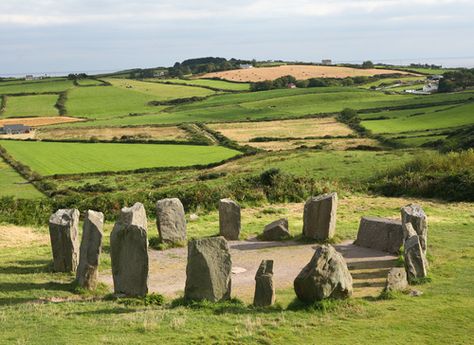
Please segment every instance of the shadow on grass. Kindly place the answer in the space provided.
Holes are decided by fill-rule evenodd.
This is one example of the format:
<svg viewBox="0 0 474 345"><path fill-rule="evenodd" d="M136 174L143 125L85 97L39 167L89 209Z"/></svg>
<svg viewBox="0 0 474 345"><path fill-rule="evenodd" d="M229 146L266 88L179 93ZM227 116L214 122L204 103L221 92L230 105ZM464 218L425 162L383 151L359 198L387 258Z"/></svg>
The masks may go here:
<svg viewBox="0 0 474 345"><path fill-rule="evenodd" d="M20 282L4 283L0 282L0 291L5 292L14 292L34 290L39 290L60 291L73 292L75 288L75 283L73 282L62 283L60 282L32 283L24 283Z"/></svg>
<svg viewBox="0 0 474 345"><path fill-rule="evenodd" d="M212 302L204 300L205 301L196 301L188 300L182 297L172 301L169 307L171 308L184 307L195 310L205 310L217 315L228 314L244 314L267 313L279 313L284 310L278 303L270 307L255 307L252 305L245 305L241 300L234 298L228 301Z"/></svg>
<svg viewBox="0 0 474 345"><path fill-rule="evenodd" d="M86 311L70 313L70 315L92 316L95 315L105 315L122 314L133 313L137 311L132 308L120 307L115 307L111 308L107 308L91 311Z"/></svg>
<svg viewBox="0 0 474 345"><path fill-rule="evenodd" d="M6 266L0 266L0 274L18 274L20 275L25 274L48 273L52 272L52 264L50 260L26 260L24 261L15 261L16 265Z"/></svg>

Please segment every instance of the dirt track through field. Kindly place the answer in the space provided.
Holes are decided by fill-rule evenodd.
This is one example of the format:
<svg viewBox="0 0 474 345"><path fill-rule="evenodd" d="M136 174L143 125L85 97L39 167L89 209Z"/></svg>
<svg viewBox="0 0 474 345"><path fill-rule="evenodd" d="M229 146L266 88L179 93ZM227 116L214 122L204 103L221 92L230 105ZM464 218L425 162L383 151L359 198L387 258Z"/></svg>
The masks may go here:
<svg viewBox="0 0 474 345"><path fill-rule="evenodd" d="M254 276L262 259L274 259L274 282L277 290L282 289L292 288L294 279L305 265L309 262L314 252L315 244L302 244L298 242L265 242L254 240L234 241L229 242L233 265L232 284L232 295L250 303L253 297L255 283ZM360 297L367 296L377 296L383 288L388 270L395 265L397 257L386 253L353 245L351 240L334 246L345 258L354 280L354 296ZM175 297L183 294L185 284L187 252L187 248L177 248L163 251L149 250L150 259L149 286L150 292L157 292L169 297ZM102 281L112 286L112 278L110 272L102 272L101 277Z"/></svg>

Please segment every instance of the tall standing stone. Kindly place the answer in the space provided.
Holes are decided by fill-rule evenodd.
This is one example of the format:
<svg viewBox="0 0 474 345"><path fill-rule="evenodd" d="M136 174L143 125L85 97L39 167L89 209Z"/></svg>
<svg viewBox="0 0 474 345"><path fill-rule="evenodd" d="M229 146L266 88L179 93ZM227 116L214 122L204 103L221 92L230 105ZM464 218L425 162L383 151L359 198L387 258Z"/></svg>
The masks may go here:
<svg viewBox="0 0 474 345"><path fill-rule="evenodd" d="M330 245L319 245L316 249L311 261L303 268L294 281L294 288L297 296L301 301L310 302L319 301L328 298L346 298L352 295L353 288L352 285L352 277L342 256Z"/></svg>
<svg viewBox="0 0 474 345"><path fill-rule="evenodd" d="M90 210L88 210L85 217L83 227L82 238L80 248L80 255L76 278L79 286L92 290L96 288L98 279L98 269L100 256L102 245L103 231L104 217L103 213Z"/></svg>
<svg viewBox="0 0 474 345"><path fill-rule="evenodd" d="M241 227L241 209L239 205L234 201L230 199L221 199L219 203L219 223L220 235L224 237L227 240L238 240L239 238Z"/></svg>
<svg viewBox="0 0 474 345"><path fill-rule="evenodd" d="M273 305L275 301L275 288L273 282L273 260L262 260L258 270L255 277L256 284L254 298L254 306L262 307L269 306Z"/></svg>
<svg viewBox="0 0 474 345"><path fill-rule="evenodd" d="M131 207L126 207L122 208L120 216L115 224L110 237L111 252L112 270L115 294L123 294L129 296L143 296L147 294L148 290L148 251L147 228L147 218L144 206L140 203L136 203Z"/></svg>
<svg viewBox="0 0 474 345"><path fill-rule="evenodd" d="M427 263L426 258L421 246L420 237L416 235L414 230L410 223L405 224L407 229L407 233L411 235L404 243L404 258L405 268L407 275L408 280L410 283L417 280L415 279L423 278L427 276Z"/></svg>
<svg viewBox="0 0 474 345"><path fill-rule="evenodd" d="M157 225L161 241L167 243L178 243L186 241L186 224L184 208L181 202L178 198L168 198L157 201L156 208Z"/></svg>
<svg viewBox="0 0 474 345"><path fill-rule="evenodd" d="M403 228L400 220L394 220L385 218L373 217L362 217L360 223L356 241L353 243L359 246L380 250L395 254L398 254L403 243L404 235Z"/></svg>
<svg viewBox="0 0 474 345"><path fill-rule="evenodd" d="M415 231L419 237L422 250L426 255L427 247L428 223L426 214L420 205L415 204L411 204L401 208L401 214L402 224L411 223ZM408 239L408 234L405 232L405 239Z"/></svg>
<svg viewBox="0 0 474 345"><path fill-rule="evenodd" d="M59 272L76 272L79 256L78 229L80 212L76 209L60 209L50 216L49 223L49 230L53 256L53 263L54 271Z"/></svg>
<svg viewBox="0 0 474 345"><path fill-rule="evenodd" d="M312 197L307 200L304 207L303 226L303 236L312 239L323 241L330 239L335 235L336 225L337 202L338 203L337 193L331 193L313 197Z"/></svg>
<svg viewBox="0 0 474 345"><path fill-rule="evenodd" d="M186 272L185 298L191 300L207 300L213 302L230 299L231 291L231 275L232 263L227 242L223 237L212 237L192 240L188 242L188 254Z"/></svg>

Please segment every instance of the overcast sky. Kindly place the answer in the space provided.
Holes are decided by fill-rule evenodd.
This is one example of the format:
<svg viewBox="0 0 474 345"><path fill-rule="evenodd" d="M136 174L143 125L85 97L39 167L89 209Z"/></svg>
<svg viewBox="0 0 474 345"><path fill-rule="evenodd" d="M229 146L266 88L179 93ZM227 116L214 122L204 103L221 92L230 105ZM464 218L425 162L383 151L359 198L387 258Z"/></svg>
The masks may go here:
<svg viewBox="0 0 474 345"><path fill-rule="evenodd" d="M415 61L431 58L461 57L474 60L474 0L243 0L237 1L209 0L0 0L0 74L35 72L54 72L112 70L136 67L167 66L187 58L207 56L315 61L325 58L341 61L408 59Z"/></svg>

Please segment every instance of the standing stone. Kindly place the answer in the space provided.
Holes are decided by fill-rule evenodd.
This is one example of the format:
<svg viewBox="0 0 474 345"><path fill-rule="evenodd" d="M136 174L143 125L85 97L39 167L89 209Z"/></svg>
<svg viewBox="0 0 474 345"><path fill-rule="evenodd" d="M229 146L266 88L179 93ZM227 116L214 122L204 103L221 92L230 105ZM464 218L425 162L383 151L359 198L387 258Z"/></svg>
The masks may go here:
<svg viewBox="0 0 474 345"><path fill-rule="evenodd" d="M231 275L232 263L227 242L224 237L212 237L192 240L188 242L188 254L186 272L185 298L191 300L207 300L213 302L230 299L231 291Z"/></svg>
<svg viewBox="0 0 474 345"><path fill-rule="evenodd" d="M161 241L167 243L178 243L186 241L186 224L184 208L180 200L176 198L168 198L157 201L156 208L157 225Z"/></svg>
<svg viewBox="0 0 474 345"><path fill-rule="evenodd" d="M88 289L93 290L96 288L98 279L98 269L100 256L102 245L103 231L104 217L103 213L90 210L88 210L83 225L82 239L80 247L80 255L76 278L79 286Z"/></svg>
<svg viewBox="0 0 474 345"><path fill-rule="evenodd" d="M276 241L289 238L290 234L288 228L288 219L279 219L265 226L264 230L261 236L262 240L269 241Z"/></svg>
<svg viewBox="0 0 474 345"><path fill-rule="evenodd" d="M273 282L273 260L262 260L258 270L255 277L256 283L253 306L261 307L270 306L274 304L275 300L275 288Z"/></svg>
<svg viewBox="0 0 474 345"><path fill-rule="evenodd" d="M136 203L131 207L126 207L122 208L120 216L115 224L110 237L112 270L115 294L121 294L129 296L143 296L147 294L148 290L148 251L147 228L147 218L144 206L140 203Z"/></svg>
<svg viewBox="0 0 474 345"><path fill-rule="evenodd" d="M294 281L294 287L297 297L301 300L307 302L319 301L328 298L346 298L352 296L352 278L343 257L330 245L318 245L310 262L303 268Z"/></svg>
<svg viewBox="0 0 474 345"><path fill-rule="evenodd" d="M330 193L314 197L309 198L305 204L304 208L303 225L303 236L312 239L320 241L324 241L332 238L335 234L336 224L337 202L338 202L337 193Z"/></svg>
<svg viewBox="0 0 474 345"><path fill-rule="evenodd" d="M423 278L427 276L427 263L425 255L422 249L419 236L414 234L413 235L414 231L410 223L407 223L406 225L408 232L412 234L409 238L405 240L404 245L404 262L408 280L410 283L419 278Z"/></svg>
<svg viewBox="0 0 474 345"><path fill-rule="evenodd" d="M353 243L359 246L375 249L387 252L394 254L398 254L403 243L403 238L404 238L402 225L401 221L384 218L374 217L362 217L360 222L359 229L356 241Z"/></svg>
<svg viewBox="0 0 474 345"><path fill-rule="evenodd" d="M407 275L405 269L402 267L394 267L388 272L386 284L385 289L387 291L402 291L406 290L408 286Z"/></svg>
<svg viewBox="0 0 474 345"><path fill-rule="evenodd" d="M52 214L49 220L49 230L52 248L53 258L53 266L55 272L76 272L79 255L78 230L80 212L76 209L59 209L56 213Z"/></svg>
<svg viewBox="0 0 474 345"><path fill-rule="evenodd" d="M220 235L224 237L227 240L238 240L240 232L241 226L241 209L239 205L234 201L230 199L221 199L219 203L219 221Z"/></svg>
<svg viewBox="0 0 474 345"><path fill-rule="evenodd" d="M420 239L420 243L423 251L426 255L427 248L427 244L428 224L427 217L424 211L420 205L415 204L411 204L401 208L401 214L402 224L411 223L414 229L418 235ZM405 233L405 240L409 237L407 233Z"/></svg>

